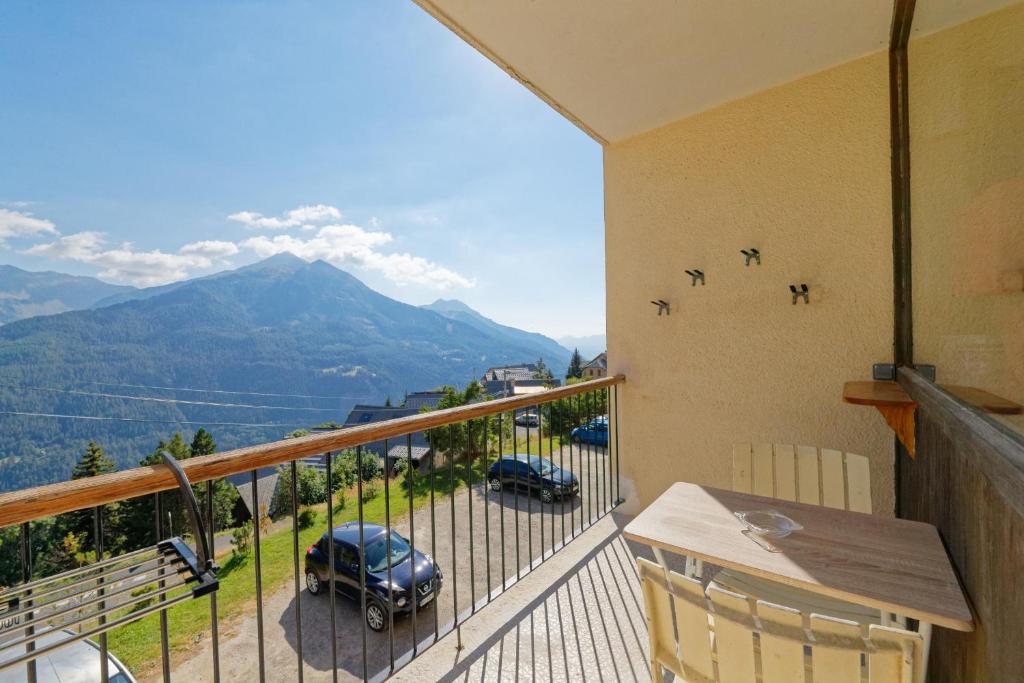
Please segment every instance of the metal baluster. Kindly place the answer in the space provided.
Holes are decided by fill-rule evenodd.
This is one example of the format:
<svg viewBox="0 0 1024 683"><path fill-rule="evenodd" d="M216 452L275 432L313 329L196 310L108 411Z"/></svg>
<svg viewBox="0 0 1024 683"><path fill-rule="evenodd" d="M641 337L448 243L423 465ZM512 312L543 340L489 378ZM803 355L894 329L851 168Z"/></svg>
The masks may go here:
<svg viewBox="0 0 1024 683"><path fill-rule="evenodd" d="M337 683L338 679L337 671L338 667L337 650L337 628L335 582L336 575L333 512L333 474L332 453L328 452L325 457L327 469L327 502L328 524L327 540L328 544L329 578L328 586L330 609L331 654L332 658L332 680ZM361 472L358 472L357 478L361 481Z"/></svg>
<svg viewBox="0 0 1024 683"><path fill-rule="evenodd" d="M454 622L454 626L458 626L459 620L459 616L457 604L457 574L456 531L455 523L456 519L455 510L455 485L454 462L455 453L454 444L454 425L449 423L449 457L450 491L451 533L452 577L452 585Z"/></svg>
<svg viewBox="0 0 1024 683"><path fill-rule="evenodd" d="M472 419L466 422L467 428L468 484L468 514L469 536L470 585L471 599L471 614L475 612L476 605L475 594L475 560L473 510L473 468L474 462L473 453L474 449L473 440L473 428Z"/></svg>
<svg viewBox="0 0 1024 683"><path fill-rule="evenodd" d="M512 428L512 436L514 456L514 483L515 517L516 560L516 574L517 582L521 577L520 529L519 524L520 503L519 500L520 489L519 482L519 467L520 461L518 451L518 439L516 419L516 411L513 409L512 414L513 421Z"/></svg>
<svg viewBox="0 0 1024 683"><path fill-rule="evenodd" d="M555 512L554 495L561 492L561 483L552 487L552 500L549 512L551 550L553 555L555 551ZM548 429L549 457L552 467L554 466L554 454L553 445L554 433L553 402L548 402Z"/></svg>
<svg viewBox="0 0 1024 683"><path fill-rule="evenodd" d="M588 503L587 508L588 528L593 525L594 515L594 484L595 484L593 467L595 454L593 442L595 439L593 432L593 392L587 392L586 396L587 416L588 431L590 442L588 445L587 468L588 478Z"/></svg>
<svg viewBox="0 0 1024 683"><path fill-rule="evenodd" d="M538 432L537 437L538 445L538 467L541 473L544 470L541 463L543 455L543 409L542 404L537 404L536 408L538 420ZM543 492L544 486L542 474L538 494L540 498L539 504L540 508L539 522L540 538L540 547L541 553L540 562L544 562L544 513Z"/></svg>
<svg viewBox="0 0 1024 683"><path fill-rule="evenodd" d="M265 680L265 662L263 616L262 593L262 574L261 570L260 529L262 518L260 511L258 499L258 485L257 470L251 470L252 497L254 524L254 556L257 639L259 679L261 683Z"/></svg>
<svg viewBox="0 0 1024 683"><path fill-rule="evenodd" d="M431 558L437 558L436 543L435 493L435 465L436 449L431 441L429 454L430 458L430 467L429 474L430 480L431 534ZM434 641L436 642L439 637L439 609L436 603L433 610L434 630ZM435 602L438 598L438 594L435 592ZM435 583L435 591L437 590L436 581Z"/></svg>
<svg viewBox="0 0 1024 683"><path fill-rule="evenodd" d="M170 672L170 664L168 634L167 609L159 612L161 647L162 675L165 683L169 683L171 679ZM162 538L162 497L160 493L156 493L155 498L156 538L158 543ZM164 579L161 578L158 583L158 589L163 589L166 585ZM166 594L160 593L159 602L166 602ZM166 567L160 567L159 576L164 576L166 572Z"/></svg>
<svg viewBox="0 0 1024 683"><path fill-rule="evenodd" d="M102 506L97 506L93 509L95 562L102 562L104 553L103 546L103 531ZM100 677L101 683L109 683L109 664L107 635L104 631L98 636L100 653ZM106 623L105 608L105 601L100 601L96 607L99 613L98 624L102 626ZM106 593L102 586L104 580L102 574L97 579L97 596L102 596Z"/></svg>
<svg viewBox="0 0 1024 683"><path fill-rule="evenodd" d="M502 592L506 587L506 564L505 549L504 514L505 508L503 468L502 459L504 455L503 450L503 413L498 413L498 452L497 456L498 462L498 478L500 483L499 494L499 517L501 560Z"/></svg>
<svg viewBox="0 0 1024 683"><path fill-rule="evenodd" d="M489 456L488 452L489 446L489 416L484 416L483 440L484 462L484 479L483 486L485 510L485 536L486 558L486 572L487 602L489 605L491 598L491 549L489 531L489 503L490 493L488 489L487 474L489 467Z"/></svg>
<svg viewBox="0 0 1024 683"><path fill-rule="evenodd" d="M582 516L582 497L583 493L582 478L582 473L580 469L573 466L573 442L570 436L570 467L577 479L578 487L578 491L577 495L580 502L581 518ZM566 399L568 403L568 409L570 416L570 429L577 424L579 412L577 399L577 410L573 412L573 397L571 396ZM575 509L576 507L575 502L570 506L570 525L571 537L575 538L576 534L575 519Z"/></svg>
<svg viewBox="0 0 1024 683"><path fill-rule="evenodd" d="M30 529L30 522L23 522L21 526L21 569L23 583L29 583L32 579L32 559ZM37 683L37 671L36 660L32 659L26 663L26 683ZM31 607L33 603L31 599L32 590L30 589L25 592L26 601L26 607ZM25 629L25 637L33 636L35 632L34 626L30 626ZM26 653L35 650L35 641L29 641L26 645ZM35 614L29 610L26 615L26 620L31 623Z"/></svg>
<svg viewBox="0 0 1024 683"><path fill-rule="evenodd" d="M414 509L414 478L412 472L412 433L406 436L407 455L406 480L409 494L408 503L410 538L410 547L412 590L412 624L413 658L417 655L418 644L417 633L417 619L419 595L416 572ZM390 535L390 528L388 534Z"/></svg>
<svg viewBox="0 0 1024 683"><path fill-rule="evenodd" d="M615 448L616 474L616 504L620 504L623 502L621 498L621 484L620 480L621 468L618 432L619 434L618 397L618 385L613 386L614 412L614 426Z"/></svg>
<svg viewBox="0 0 1024 683"><path fill-rule="evenodd" d="M597 444L598 434L596 423L600 418L600 413L599 390L592 393L594 406L594 415L595 425L593 450L594 448L595 490L595 506L597 513L595 519L599 519L603 515L602 500L602 493L604 484L602 480L603 468L603 464L601 460L601 453L599 444Z"/></svg>
<svg viewBox="0 0 1024 683"><path fill-rule="evenodd" d="M394 643L394 616L393 612L394 600L392 577L391 527L389 481L393 470L389 466L388 456L390 452L388 439L384 439L383 451L385 455L385 470L384 477L385 499L385 517L387 569L388 593L389 606L388 613L389 624L388 637L390 670L394 671L395 666Z"/></svg>
<svg viewBox="0 0 1024 683"><path fill-rule="evenodd" d="M558 420L558 429L560 445L559 452L559 468L562 472L564 478L564 445L562 440L565 433L564 420L565 415L564 410L564 406L559 399ZM561 543L565 544L565 519L564 519L566 496L564 488L560 499L561 509Z"/></svg>
<svg viewBox="0 0 1024 683"><path fill-rule="evenodd" d="M362 625L362 658L363 680L368 681L367 640L367 634L366 609L367 605L366 586L366 573L364 527L363 494L363 466L364 468L362 446L356 446L357 475L358 517L359 546L358 551L361 617ZM385 464L387 459L385 453Z"/></svg>
<svg viewBox="0 0 1024 683"><path fill-rule="evenodd" d="M304 675L302 632L301 589L299 561L299 524L297 479L298 473L297 461L292 460L290 464L291 482L290 488L293 525L293 564L295 603L296 644L297 658L297 681L302 683ZM210 546L213 547L213 536L214 524L212 502L212 488L213 480L208 483L208 489L210 509ZM219 664L216 647L216 625L214 620L214 634L215 682L218 677ZM215 615L216 605L216 593L212 593L211 598L211 605Z"/></svg>
<svg viewBox="0 0 1024 683"><path fill-rule="evenodd" d="M532 514L532 500L533 496L532 483L532 476L528 473L527 488L527 522L528 556L529 568L532 572L533 565L532 544L532 527L533 523ZM527 472L533 472L530 466L531 446L531 431L529 417L526 420L526 456ZM530 408L526 408L527 414Z"/></svg>
<svg viewBox="0 0 1024 683"><path fill-rule="evenodd" d="M607 467L605 474L605 483L604 496L605 498L604 509L606 513L614 506L611 502L612 486L611 478L612 472L611 449L611 418L610 395L609 389L604 388L604 397L605 409L607 414L606 437L607 442L605 446L604 451Z"/></svg>

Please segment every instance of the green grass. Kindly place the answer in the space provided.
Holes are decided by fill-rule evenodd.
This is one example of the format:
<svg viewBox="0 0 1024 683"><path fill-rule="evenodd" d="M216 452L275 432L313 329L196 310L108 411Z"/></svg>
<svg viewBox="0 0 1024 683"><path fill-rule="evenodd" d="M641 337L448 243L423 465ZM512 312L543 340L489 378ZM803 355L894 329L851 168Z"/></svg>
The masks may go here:
<svg viewBox="0 0 1024 683"><path fill-rule="evenodd" d="M160 664L160 643L159 614L154 614L110 632L108 642L111 651L131 670L138 675L155 670ZM232 554L223 561L219 574L220 586L216 594L219 621L222 625L231 620L255 611L255 556L239 557ZM173 656L189 651L210 628L209 597L180 603L167 611L169 644ZM291 528L287 527L261 538L261 567L263 594L266 599L293 580L293 553ZM463 462L454 465L454 483L450 477L450 466L438 466L434 478L435 500L451 493L453 484L456 489L466 486L470 469ZM389 482L391 523L409 515L409 492L398 479ZM315 525L298 533L301 554L325 532L327 527L326 504L313 507L318 514ZM373 483L378 489L377 496L363 504L364 521L384 523L386 510L383 482L378 480ZM430 487L428 474L417 475L413 490L412 501L414 510L430 502ZM346 496L346 508L335 508L334 521L336 525L359 518L354 487ZM474 483L482 482L487 464L478 458L473 468Z"/></svg>

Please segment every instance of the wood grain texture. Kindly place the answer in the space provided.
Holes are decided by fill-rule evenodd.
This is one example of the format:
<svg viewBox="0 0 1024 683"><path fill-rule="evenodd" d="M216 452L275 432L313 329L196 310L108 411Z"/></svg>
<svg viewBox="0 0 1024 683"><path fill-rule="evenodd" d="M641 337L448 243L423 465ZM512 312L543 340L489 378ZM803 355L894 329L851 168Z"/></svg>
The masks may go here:
<svg viewBox="0 0 1024 683"><path fill-rule="evenodd" d="M828 596L902 614L956 630L969 631L974 628L973 619L936 529L932 525L761 497L678 482L626 526L624 536L635 541ZM772 508L803 524L804 530L772 542L782 550L779 554L765 551L741 533L744 528L733 512Z"/></svg>
<svg viewBox="0 0 1024 683"><path fill-rule="evenodd" d="M917 405L895 381L856 381L845 383L842 400L848 404L874 406L883 417L912 457L916 456L915 429L914 417Z"/></svg>
<svg viewBox="0 0 1024 683"><path fill-rule="evenodd" d="M493 400L338 430L289 439L192 458L181 463L189 482L195 483L280 464L301 458L349 448L445 425L533 406L624 383L626 377L617 375L548 390L537 394ZM131 469L98 476L16 491L0 495L0 528L58 514L87 508L176 488L178 483L164 464Z"/></svg>
<svg viewBox="0 0 1024 683"><path fill-rule="evenodd" d="M942 389L955 396L961 400L989 413L1009 415L1016 415L1021 414L1024 408L1019 404L981 389L973 387L950 385L939 385Z"/></svg>

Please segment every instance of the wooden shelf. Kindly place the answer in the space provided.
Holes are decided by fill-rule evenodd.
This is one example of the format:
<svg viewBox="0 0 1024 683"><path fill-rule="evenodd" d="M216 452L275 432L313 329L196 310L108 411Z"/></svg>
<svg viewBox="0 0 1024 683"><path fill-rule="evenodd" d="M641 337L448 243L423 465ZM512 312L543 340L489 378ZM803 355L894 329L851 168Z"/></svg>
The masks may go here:
<svg viewBox="0 0 1024 683"><path fill-rule="evenodd" d="M895 381L854 381L845 383L843 393L843 401L849 404L874 406L881 414L911 455L915 457L915 414L917 405ZM1024 413L1024 407L1014 402L978 388L952 385L939 385L942 389L979 409L993 414L1016 415Z"/></svg>
<svg viewBox="0 0 1024 683"><path fill-rule="evenodd" d="M915 428L915 416L917 405L895 381L855 381L844 384L843 401L849 404L874 406L879 412L907 450L911 457L916 457Z"/></svg>

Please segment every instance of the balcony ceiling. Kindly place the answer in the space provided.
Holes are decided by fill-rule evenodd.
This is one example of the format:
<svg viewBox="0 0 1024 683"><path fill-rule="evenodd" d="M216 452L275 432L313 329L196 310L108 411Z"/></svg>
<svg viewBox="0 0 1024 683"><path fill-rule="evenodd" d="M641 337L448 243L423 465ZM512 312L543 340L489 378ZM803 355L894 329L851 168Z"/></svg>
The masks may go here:
<svg viewBox="0 0 1024 683"><path fill-rule="evenodd" d="M888 47L893 0L789 0L782 2L751 2L747 0L505 0L499 3L476 0L413 0L601 143L619 141L715 106ZM918 0L919 32L932 31L996 9L1012 0Z"/></svg>

